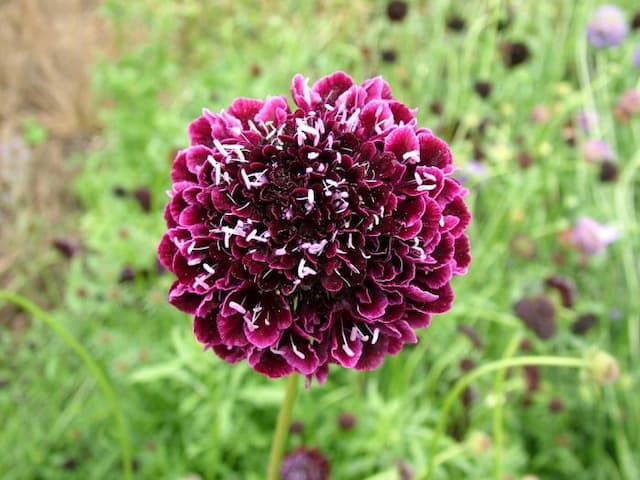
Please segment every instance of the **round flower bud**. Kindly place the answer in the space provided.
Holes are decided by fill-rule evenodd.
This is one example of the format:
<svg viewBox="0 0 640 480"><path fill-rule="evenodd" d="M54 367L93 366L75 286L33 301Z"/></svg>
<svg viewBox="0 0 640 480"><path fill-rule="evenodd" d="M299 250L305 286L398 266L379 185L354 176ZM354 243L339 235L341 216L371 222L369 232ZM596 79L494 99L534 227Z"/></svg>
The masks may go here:
<svg viewBox="0 0 640 480"><path fill-rule="evenodd" d="M590 370L592 377L599 385L605 386L614 383L619 376L620 371L618 362L615 358L606 352L600 351L591 357Z"/></svg>

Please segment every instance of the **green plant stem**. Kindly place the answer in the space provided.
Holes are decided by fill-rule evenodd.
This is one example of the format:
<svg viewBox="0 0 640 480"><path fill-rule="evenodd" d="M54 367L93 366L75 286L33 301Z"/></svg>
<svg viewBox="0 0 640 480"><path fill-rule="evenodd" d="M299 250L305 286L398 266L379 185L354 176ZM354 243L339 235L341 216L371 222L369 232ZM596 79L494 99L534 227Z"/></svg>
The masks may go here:
<svg viewBox="0 0 640 480"><path fill-rule="evenodd" d="M507 369L501 369L496 374L494 384L494 394L498 397L493 412L493 420L494 454L494 478L498 479L502 479L502 467L503 459L504 437L503 412L503 404L504 400L503 395L504 386ZM520 342L520 338L517 334L509 344L502 359L512 358L516 351Z"/></svg>
<svg viewBox="0 0 640 480"><path fill-rule="evenodd" d="M432 476L435 456L439 441L444 430L447 417L455 401L463 390L472 382L476 379L488 373L498 370L527 365L583 368L589 364L586 360L578 358L557 357L549 356L525 356L514 358L507 358L488 363L479 367L460 378L445 399L435 430L429 453L429 460L426 473L422 480L430 480Z"/></svg>
<svg viewBox="0 0 640 480"><path fill-rule="evenodd" d="M91 372L103 394L109 403L116 426L120 444L123 471L125 480L132 480L132 466L130 448L130 443L123 412L113 388L105 373L89 353L71 333L52 316L22 296L8 291L0 290L0 299L14 304L27 312L33 317L39 319L58 335L71 350L73 350Z"/></svg>
<svg viewBox="0 0 640 480"><path fill-rule="evenodd" d="M298 381L298 376L295 372L289 376L284 397L279 413L270 452L267 476L267 480L278 480L279 471L290 422L291 414L295 400Z"/></svg>

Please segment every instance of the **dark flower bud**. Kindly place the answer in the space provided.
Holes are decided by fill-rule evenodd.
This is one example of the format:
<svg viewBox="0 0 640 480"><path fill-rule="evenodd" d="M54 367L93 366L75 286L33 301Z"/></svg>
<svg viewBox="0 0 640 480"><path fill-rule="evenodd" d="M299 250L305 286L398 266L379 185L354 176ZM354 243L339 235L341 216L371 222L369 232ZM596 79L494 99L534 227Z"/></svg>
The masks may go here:
<svg viewBox="0 0 640 480"><path fill-rule="evenodd" d="M135 277L135 273L132 267L128 266L125 266L121 271L119 278L119 283L128 283L133 281Z"/></svg>
<svg viewBox="0 0 640 480"><path fill-rule="evenodd" d="M304 431L304 424L300 421L292 421L289 428L289 433L293 435L301 435Z"/></svg>
<svg viewBox="0 0 640 480"><path fill-rule="evenodd" d="M585 334L587 332L596 324L598 319L596 315L592 313L586 313L578 316L571 326L571 330L574 334L579 335Z"/></svg>
<svg viewBox="0 0 640 480"><path fill-rule="evenodd" d="M600 165L600 173L599 177L602 182L614 182L618 180L619 174L619 169L618 164L612 161L603 161Z"/></svg>
<svg viewBox="0 0 640 480"><path fill-rule="evenodd" d="M490 96L492 90L492 86L490 82L482 80L474 82L474 90L481 98L485 99Z"/></svg>
<svg viewBox="0 0 640 480"><path fill-rule="evenodd" d="M636 12L633 17L631 23L631 27L633 30L637 30L640 29L640 11L638 12Z"/></svg>
<svg viewBox="0 0 640 480"><path fill-rule="evenodd" d="M550 401L548 405L548 408L551 413L557 413L563 410L564 408L564 402L559 397L555 397L550 400Z"/></svg>
<svg viewBox="0 0 640 480"><path fill-rule="evenodd" d="M281 468L281 480L327 480L329 477L329 461L322 455L318 449L308 449L304 447L300 447L286 455L283 460Z"/></svg>
<svg viewBox="0 0 640 480"><path fill-rule="evenodd" d="M430 104L430 111L435 115L442 115L443 111L444 111L443 104L439 101L435 101Z"/></svg>
<svg viewBox="0 0 640 480"><path fill-rule="evenodd" d="M475 367L475 362L471 358L465 357L459 363L459 368L461 371L465 373L470 371L474 369Z"/></svg>
<svg viewBox="0 0 640 480"><path fill-rule="evenodd" d="M406 2L398 0L394 0L389 2L387 6L387 15L390 20L394 22L398 22L402 21L406 17L408 10L408 6Z"/></svg>
<svg viewBox="0 0 640 480"><path fill-rule="evenodd" d="M502 44L501 49L503 61L507 68L512 68L528 61L530 54L528 46L522 42L507 42Z"/></svg>
<svg viewBox="0 0 640 480"><path fill-rule="evenodd" d="M127 196L128 192L124 187L118 185L118 186L113 187L112 192L114 196L119 197L123 197Z"/></svg>
<svg viewBox="0 0 640 480"><path fill-rule="evenodd" d="M133 195L139 204L142 209L145 213L149 213L151 209L151 194L148 188L142 187L133 191Z"/></svg>
<svg viewBox="0 0 640 480"><path fill-rule="evenodd" d="M61 238L57 238L52 241L52 246L61 254L66 258L71 258L77 253L78 247L75 243L69 240Z"/></svg>
<svg viewBox="0 0 640 480"><path fill-rule="evenodd" d="M521 169L525 170L529 168L533 163L533 159L531 155L526 152L522 151L517 154L517 162Z"/></svg>
<svg viewBox="0 0 640 480"><path fill-rule="evenodd" d="M532 351L533 346L531 341L529 338L526 338L522 339L519 346L520 350L527 353L531 351Z"/></svg>
<svg viewBox="0 0 640 480"><path fill-rule="evenodd" d="M262 68L259 64L255 63L253 63L250 67L250 68L249 72L251 76L255 78L259 77L262 73Z"/></svg>
<svg viewBox="0 0 640 480"><path fill-rule="evenodd" d="M561 297L562 305L567 308L571 308L574 303L576 293L575 284L572 279L557 275L549 277L545 280L545 284L549 287L557 290Z"/></svg>
<svg viewBox="0 0 640 480"><path fill-rule="evenodd" d="M381 58L383 62L388 63L394 63L397 59L397 55L394 49L386 49L381 52Z"/></svg>
<svg viewBox="0 0 640 480"><path fill-rule="evenodd" d="M466 27L466 22L463 17L458 15L454 14L447 17L446 24L447 28L451 31L458 32L463 31Z"/></svg>
<svg viewBox="0 0 640 480"><path fill-rule="evenodd" d="M545 340L553 337L556 333L555 310L553 305L546 296L539 296L537 297L523 298L514 305L514 312L523 322L531 330L541 339Z"/></svg>
<svg viewBox="0 0 640 480"><path fill-rule="evenodd" d="M351 430L356 425L357 421L355 415L348 412L344 412L339 415L338 420L338 424L340 429L344 431Z"/></svg>
<svg viewBox="0 0 640 480"><path fill-rule="evenodd" d="M534 365L527 365L523 367L523 372L525 380L525 393L529 394L533 393L539 389L540 383L540 371L538 367Z"/></svg>

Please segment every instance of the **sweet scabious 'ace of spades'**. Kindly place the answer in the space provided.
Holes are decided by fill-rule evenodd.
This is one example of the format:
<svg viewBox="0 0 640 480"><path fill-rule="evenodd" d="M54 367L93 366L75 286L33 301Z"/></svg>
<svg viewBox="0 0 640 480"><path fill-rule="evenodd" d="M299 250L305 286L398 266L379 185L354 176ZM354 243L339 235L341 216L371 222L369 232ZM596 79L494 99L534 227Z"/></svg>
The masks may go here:
<svg viewBox="0 0 640 480"><path fill-rule="evenodd" d="M471 217L463 199L467 191L452 177L452 156L447 144L426 128L418 128L414 112L392 97L389 85L380 76L356 85L346 73L336 72L309 86L301 75L294 76L291 87L294 109L282 95L260 100L240 97L218 115L207 110L189 125L191 145L177 154L171 173L173 184L164 214L168 228L158 247L160 262L178 277L169 291L169 302L193 316L196 339L232 364L245 358L252 368L272 378L296 372L325 381L330 363L366 371L378 367L386 354L398 354L405 343L416 343L415 329L428 326L432 315L449 311L454 297L450 282L452 276L466 273L470 261L469 242L465 232Z"/></svg>

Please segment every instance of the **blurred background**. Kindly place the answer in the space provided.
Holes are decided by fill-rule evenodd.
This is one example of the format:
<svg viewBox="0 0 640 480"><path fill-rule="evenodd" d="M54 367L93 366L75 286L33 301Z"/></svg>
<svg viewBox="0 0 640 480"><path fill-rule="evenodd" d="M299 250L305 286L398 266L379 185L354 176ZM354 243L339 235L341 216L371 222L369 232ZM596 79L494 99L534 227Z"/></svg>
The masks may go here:
<svg viewBox="0 0 640 480"><path fill-rule="evenodd" d="M172 1L4 0L0 4L0 289L20 294L49 313L46 317L0 298L0 479L124 478L122 459L130 458L135 478L202 479L260 479L263 473L284 383L263 378L243 364L229 366L201 349L192 335L190 319L165 303L171 279L157 263L155 249L165 226L162 216L175 151L187 145L186 126L205 107L218 112L238 96L287 95L291 77L299 72L313 80L336 70L346 70L357 82L382 74L399 100L418 109L419 122L450 142L458 168L455 176L470 190L472 265L469 275L454 280L455 308L420 333L420 343L389 359L374 373L333 370L327 384L300 392L287 449L317 448L330 464L332 479L422 479L431 462L437 479L640 479L640 420L639 387L640 333L638 189L640 161L640 7L635 0L622 0L604 7L596 1L426 0L422 1L262 0ZM523 355L584 358L588 368L580 370L527 366L480 377L456 397L434 457L429 452L445 399L462 375L493 361ZM61 329L73 336L90 356L81 358Z"/></svg>

